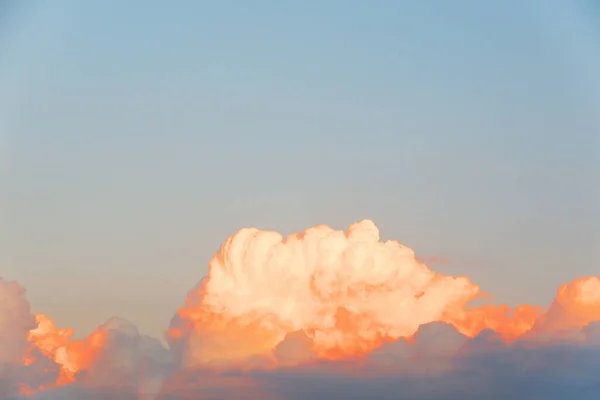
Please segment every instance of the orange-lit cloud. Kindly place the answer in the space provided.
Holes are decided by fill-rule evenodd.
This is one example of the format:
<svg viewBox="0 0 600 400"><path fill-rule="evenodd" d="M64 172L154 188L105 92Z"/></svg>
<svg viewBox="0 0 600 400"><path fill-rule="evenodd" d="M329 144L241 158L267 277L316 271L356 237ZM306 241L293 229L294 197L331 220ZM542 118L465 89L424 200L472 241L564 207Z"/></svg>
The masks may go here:
<svg viewBox="0 0 600 400"><path fill-rule="evenodd" d="M0 399L18 395L32 399L114 398L148 400L252 398L271 399L355 398L396 399L400 391L409 399L476 398L553 399L572 398L585 399L589 393L600 396L600 277L579 278L560 287L549 309L527 304L515 308L494 304L471 307L471 301L486 295L466 277L455 277L434 272L411 249L394 241L381 242L376 224L367 220L351 225L345 233L323 225L284 238L276 232L247 228L232 235L210 261L208 274L189 294L167 330L168 349L155 339L142 336L131 323L114 317L82 340L73 340L73 330L57 328L49 317L31 313L21 286L0 280Z"/></svg>
<svg viewBox="0 0 600 400"><path fill-rule="evenodd" d="M198 287L189 293L185 306L179 310L170 330L173 345L179 347L184 342L183 364L190 365L226 358L240 358L259 354L266 355L290 332L302 330L313 340L318 356L326 358L340 358L367 353L384 341L412 335L421 324L443 319L445 315L464 309L465 305L479 294L479 287L465 277L457 278L436 273L417 260L412 250L394 241L380 242L378 228L370 221L365 220L349 227L347 233L324 226L318 226L284 239L279 233L245 228L228 239L209 264L209 275Z"/></svg>

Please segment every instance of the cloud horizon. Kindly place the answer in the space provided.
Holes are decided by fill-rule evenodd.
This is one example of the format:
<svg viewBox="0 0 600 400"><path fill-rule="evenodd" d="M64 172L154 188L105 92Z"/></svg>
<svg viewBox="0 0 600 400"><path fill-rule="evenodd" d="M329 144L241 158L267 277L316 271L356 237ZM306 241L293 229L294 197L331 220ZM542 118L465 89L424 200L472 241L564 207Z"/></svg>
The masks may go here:
<svg viewBox="0 0 600 400"><path fill-rule="evenodd" d="M176 311L169 327L165 327L167 347L157 339L142 335L132 323L114 316L85 338L73 340L73 330L57 328L50 317L32 312L19 283L0 280L0 399L91 399L102 398L154 400L253 398L296 400L330 398L337 395L349 399L417 399L430 400L454 398L598 399L600 390L600 277L578 277L559 287L552 303L547 308L526 304L513 308L497 304L470 305L487 294L467 277L455 277L431 271L413 250L393 240L381 242L377 226L370 220L359 221L343 232L322 224L284 238L277 232L245 228L228 238L209 263L209 273L189 291L185 304Z"/></svg>

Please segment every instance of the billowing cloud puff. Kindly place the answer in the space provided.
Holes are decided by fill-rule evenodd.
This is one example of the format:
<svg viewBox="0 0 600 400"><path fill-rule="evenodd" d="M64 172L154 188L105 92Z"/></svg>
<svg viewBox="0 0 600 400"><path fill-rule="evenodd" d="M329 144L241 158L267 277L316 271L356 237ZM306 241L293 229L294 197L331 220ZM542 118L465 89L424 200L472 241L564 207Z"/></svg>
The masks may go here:
<svg viewBox="0 0 600 400"><path fill-rule="evenodd" d="M13 375L14 384L9 394L16 394L17 390L23 395L35 398L70 398L71 394L77 398L95 398L97 393L111 393L112 398L120 398L153 399L162 387L163 379L172 373L171 353L158 340L140 334L135 326L121 318L112 318L83 340L70 340L72 331L56 328L51 319L37 315L38 327L22 334L29 345L22 360L14 365L18 375Z"/></svg>
<svg viewBox="0 0 600 400"><path fill-rule="evenodd" d="M96 354L94 360L85 370L81 371L77 380L95 386L105 386L130 387L133 392L150 396L155 394L161 389L163 377L170 373L171 363L171 357L169 351L156 339L140 335L136 327L129 322L118 318L112 318L97 329L96 333L103 334L103 342Z"/></svg>
<svg viewBox="0 0 600 400"><path fill-rule="evenodd" d="M5 396L14 391L17 384L17 378L20 374L20 369L26 349L28 345L27 337L29 330L35 328L35 319L31 313L29 304L25 298L25 291L20 285L15 282L8 282L0 278L0 397Z"/></svg>
<svg viewBox="0 0 600 400"><path fill-rule="evenodd" d="M180 309L171 326L170 335L173 348L180 349L180 362L186 366L226 358L230 359L268 353L291 332L302 330L313 340L315 351L322 357L337 358L369 351L386 340L412 335L421 324L443 319L446 314L454 314L478 294L480 288L466 279L437 274L416 259L412 250L394 241L380 242L378 229L372 222L365 220L349 227L347 233L324 226L318 226L284 239L279 233L254 229L243 229L228 239L209 264L209 276L190 292L185 306Z"/></svg>
<svg viewBox="0 0 600 400"><path fill-rule="evenodd" d="M537 320L535 325L532 331L537 333L544 332L558 334L567 334L571 331L578 332L580 327L586 325L591 322L600 321L600 278L596 277L591 277L574 280L573 282L561 285L557 290L557 294L548 311L543 317Z"/></svg>

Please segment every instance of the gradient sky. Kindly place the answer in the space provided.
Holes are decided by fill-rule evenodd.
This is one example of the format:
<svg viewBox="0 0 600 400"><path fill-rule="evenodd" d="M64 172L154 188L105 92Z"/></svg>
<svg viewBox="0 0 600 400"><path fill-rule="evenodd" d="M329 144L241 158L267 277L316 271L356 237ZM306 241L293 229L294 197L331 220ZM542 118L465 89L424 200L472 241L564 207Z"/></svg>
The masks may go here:
<svg viewBox="0 0 600 400"><path fill-rule="evenodd" d="M384 239L396 239L422 254L446 258L451 262L431 266L442 273L467 274L498 302L549 304L558 284L600 271L598 238L600 163L600 9L594 1L373 1L219 1L167 1L5 2L0 15L0 151L2 218L0 275L24 284L34 312L43 312L83 336L114 314L130 320L147 333L160 337L188 291L206 272L208 260L230 233L249 225L291 233L323 222L339 229L366 217L378 223Z"/></svg>

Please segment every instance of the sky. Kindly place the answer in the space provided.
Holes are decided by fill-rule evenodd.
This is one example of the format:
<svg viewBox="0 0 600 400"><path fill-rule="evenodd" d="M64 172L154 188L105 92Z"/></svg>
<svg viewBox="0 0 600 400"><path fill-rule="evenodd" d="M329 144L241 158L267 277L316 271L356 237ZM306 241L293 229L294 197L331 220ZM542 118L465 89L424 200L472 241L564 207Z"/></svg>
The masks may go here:
<svg viewBox="0 0 600 400"><path fill-rule="evenodd" d="M22 283L32 307L84 336L115 314L136 324L143 333L162 338L174 311L183 304L187 292L207 273L208 261L228 236L249 225L290 234L323 223L341 229L366 217L376 222L384 239L394 239L435 260L430 267L445 274L467 275L500 303L550 304L560 283L599 272L600 90L599 7L592 1L412 2L383 1L236 1L126 2L5 2L0 11L0 181L2 221L0 276Z"/></svg>

